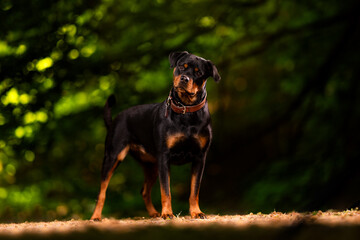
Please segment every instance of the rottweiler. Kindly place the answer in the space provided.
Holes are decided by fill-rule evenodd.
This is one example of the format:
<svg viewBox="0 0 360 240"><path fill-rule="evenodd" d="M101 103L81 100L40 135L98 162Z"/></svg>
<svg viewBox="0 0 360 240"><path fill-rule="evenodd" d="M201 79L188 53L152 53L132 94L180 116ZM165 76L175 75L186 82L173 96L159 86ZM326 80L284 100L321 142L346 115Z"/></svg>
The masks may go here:
<svg viewBox="0 0 360 240"><path fill-rule="evenodd" d="M173 70L173 86L167 99L161 103L140 105L132 107L120 113L112 120L111 108L115 103L115 97L112 95L108 98L104 108L104 117L107 133L105 144L105 151L101 174L101 185L95 209L91 219L100 221L107 188L112 175L117 167L129 152L143 167L145 178L141 194L150 217L161 217L165 219L174 217L171 204L170 181L170 164L179 165L192 162L191 179L191 190L189 201L191 217L205 219L206 215L199 209L199 191L204 169L207 154L212 138L212 132L211 123L207 100L206 83L208 77L212 77L218 83L221 78L216 67L211 61L183 51L184 52L172 52L169 56L170 66ZM158 177L160 184L162 209L161 214L155 209L151 199L151 189Z"/></svg>

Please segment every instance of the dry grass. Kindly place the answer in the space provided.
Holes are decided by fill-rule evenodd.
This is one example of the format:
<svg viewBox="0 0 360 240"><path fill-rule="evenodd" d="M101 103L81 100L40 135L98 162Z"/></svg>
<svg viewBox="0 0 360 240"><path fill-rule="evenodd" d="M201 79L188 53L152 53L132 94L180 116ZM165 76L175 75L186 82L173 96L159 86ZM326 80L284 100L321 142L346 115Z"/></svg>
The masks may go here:
<svg viewBox="0 0 360 240"><path fill-rule="evenodd" d="M305 226L304 230L314 226L330 228L331 229L352 227L356 229L356 235L359 228L360 230L360 211L355 210L341 212L329 211L325 212L301 213L294 212L288 213L275 212L268 214L228 215L226 216L210 215L206 220L195 220L188 217L180 217L170 220L141 218L129 219L105 219L100 222L95 222L87 220L54 221L52 222L28 222L16 224L0 224L0 239L9 237L26 238L32 239L36 237L62 236L68 240L71 235L84 236L80 234L85 234L88 238L100 234L106 234L113 236L121 234L129 236L133 233L148 232L149 229L157 229L157 231L173 231L181 233L183 231L197 231L202 230L216 233L221 230L227 229L226 232L240 233L249 232L249 234L257 235L262 231L267 237L275 236L279 233L283 233L283 229L286 229L290 234L292 230ZM267 235L266 231L276 235ZM259 232L253 231L260 228ZM95 235L89 234L89 232L94 233Z"/></svg>

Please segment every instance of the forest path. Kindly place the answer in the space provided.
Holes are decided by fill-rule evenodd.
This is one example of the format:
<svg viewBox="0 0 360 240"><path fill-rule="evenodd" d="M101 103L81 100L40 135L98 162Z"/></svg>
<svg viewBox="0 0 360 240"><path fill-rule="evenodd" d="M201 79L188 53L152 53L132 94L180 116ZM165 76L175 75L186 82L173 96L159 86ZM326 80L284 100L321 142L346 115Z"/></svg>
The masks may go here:
<svg viewBox="0 0 360 240"><path fill-rule="evenodd" d="M104 219L100 222L95 222L87 220L54 221L50 222L32 222L5 224L0 224L0 239L116 239L161 239L165 237L171 239L198 239L204 237L214 239L224 238L267 239L360 239L360 211L356 210L350 210L341 212L329 211L325 212L299 213L295 212L287 213L274 212L269 214L227 215L223 216L215 215L210 215L206 220L192 219L187 216L184 217L180 216L171 220L141 218L123 219Z"/></svg>

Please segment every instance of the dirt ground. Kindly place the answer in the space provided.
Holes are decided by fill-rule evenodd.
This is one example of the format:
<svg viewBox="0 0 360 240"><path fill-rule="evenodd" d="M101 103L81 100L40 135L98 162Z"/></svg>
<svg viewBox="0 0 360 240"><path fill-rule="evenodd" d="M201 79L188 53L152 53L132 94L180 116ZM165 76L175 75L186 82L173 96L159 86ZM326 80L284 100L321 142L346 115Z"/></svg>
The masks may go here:
<svg viewBox="0 0 360 240"><path fill-rule="evenodd" d="M198 219L192 219L188 216L180 217L170 220L142 218L122 219L104 219L100 222L95 222L87 220L78 220L43 222L29 222L14 224L0 224L0 239L84 239L117 239L121 238L130 239L141 239L145 237L147 239L168 237L172 239L184 239L184 234L186 234L186 239L197 239L201 237L205 237L214 239L228 237L228 238L241 237L248 239L280 239L284 238L291 239L308 239L308 237L319 239L354 239L360 239L360 211L355 210L341 212L329 211L325 212L299 213L295 212L287 213L274 212L269 214L227 215L223 216L215 215L211 215L206 219L202 220Z"/></svg>

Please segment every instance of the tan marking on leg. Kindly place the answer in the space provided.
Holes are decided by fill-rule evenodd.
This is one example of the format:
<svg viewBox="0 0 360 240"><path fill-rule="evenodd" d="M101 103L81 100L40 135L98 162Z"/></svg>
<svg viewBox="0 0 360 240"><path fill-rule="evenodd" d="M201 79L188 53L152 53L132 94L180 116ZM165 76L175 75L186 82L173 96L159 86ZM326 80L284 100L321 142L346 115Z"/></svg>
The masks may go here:
<svg viewBox="0 0 360 240"><path fill-rule="evenodd" d="M142 196L147 210L150 217L160 217L160 213L156 210L152 202L151 197L151 190L156 180L158 175L158 171L156 166L149 166L143 165L144 172L145 176L145 179L143 187Z"/></svg>
<svg viewBox="0 0 360 240"><path fill-rule="evenodd" d="M99 196L98 194L98 198L95 209L91 218L91 220L100 221L101 219L101 215L105 200L106 196L106 192L110 179L110 177L109 176L106 180L101 182L101 186Z"/></svg>
<svg viewBox="0 0 360 240"><path fill-rule="evenodd" d="M186 136L182 133L177 133L167 136L166 140L166 144L169 149L173 147L176 143L184 139L185 137Z"/></svg>
<svg viewBox="0 0 360 240"><path fill-rule="evenodd" d="M156 210L152 202L151 197L151 188L147 186L146 187L144 183L144 192L147 192L142 194L145 205L146 208L150 217L160 217L160 213Z"/></svg>
<svg viewBox="0 0 360 240"><path fill-rule="evenodd" d="M155 163L157 162L155 157L145 151L144 147L140 145L135 144L131 144L130 147L131 151L136 152L139 156L141 161L146 162Z"/></svg>
<svg viewBox="0 0 360 240"><path fill-rule="evenodd" d="M98 197L98 198L95 209L91 218L91 220L101 221L101 215L105 201L106 195L106 191L108 187L110 180L117 166L119 161L122 162L128 152L129 148L129 146L127 146L118 154L117 158L117 162L116 162L108 173L107 178L103 181L101 183L100 191Z"/></svg>
<svg viewBox="0 0 360 240"><path fill-rule="evenodd" d="M200 210L199 205L199 191L200 187L199 186L198 191L195 191L196 183L196 174L193 174L191 180L191 191L189 199L190 210L189 211L192 218L206 218L205 214Z"/></svg>
<svg viewBox="0 0 360 240"><path fill-rule="evenodd" d="M129 145L128 145L118 154L117 158L117 162L118 161L122 162L126 156L129 150Z"/></svg>
<svg viewBox="0 0 360 240"><path fill-rule="evenodd" d="M171 200L170 183L170 176L169 178L169 190L168 188L169 195L166 194L166 190L162 187L164 186L160 186L161 194L162 210L161 217L165 219L168 218L172 218L174 217L172 209Z"/></svg>

